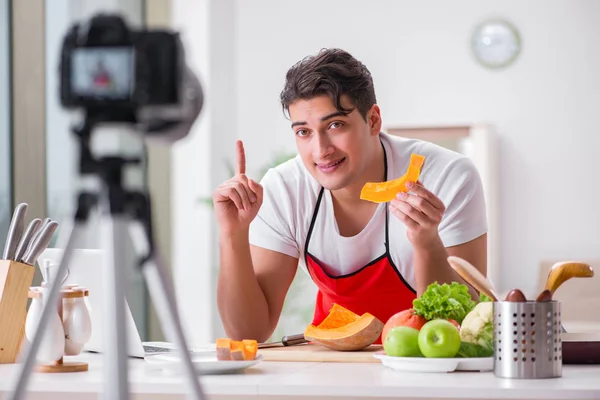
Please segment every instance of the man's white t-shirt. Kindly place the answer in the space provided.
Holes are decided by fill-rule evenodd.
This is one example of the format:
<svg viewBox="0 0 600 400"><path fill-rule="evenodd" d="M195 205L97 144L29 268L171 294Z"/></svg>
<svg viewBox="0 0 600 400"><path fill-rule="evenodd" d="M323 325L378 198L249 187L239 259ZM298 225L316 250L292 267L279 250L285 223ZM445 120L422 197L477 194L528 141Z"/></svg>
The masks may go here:
<svg viewBox="0 0 600 400"><path fill-rule="evenodd" d="M429 142L393 136L382 132L380 136L387 156L388 180L396 179L406 173L412 153L423 155L425 159L419 179L427 189L440 198L446 209L438 230L441 240L446 247L458 245L474 239L487 232L486 205L480 176L471 160L466 156ZM250 228L250 244L286 254L299 259L299 266L306 270L304 257L305 243L321 187L305 168L300 157L298 156L266 172L261 182L264 189L263 203ZM325 190L312 233L308 252L322 263L327 273L333 276L346 275L361 268L385 253L385 211L390 203L381 203L365 228L355 236L347 237L340 236L335 217L330 190ZM390 256L401 274L411 287L416 288L413 265L414 251L407 237L405 225L395 216L388 211L389 225Z"/></svg>

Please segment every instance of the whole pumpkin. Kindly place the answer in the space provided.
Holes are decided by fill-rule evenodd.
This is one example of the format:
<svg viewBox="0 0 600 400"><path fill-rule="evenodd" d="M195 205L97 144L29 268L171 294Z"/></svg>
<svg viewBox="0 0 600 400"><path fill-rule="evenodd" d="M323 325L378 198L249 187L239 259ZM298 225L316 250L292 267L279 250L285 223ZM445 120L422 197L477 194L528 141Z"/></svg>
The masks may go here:
<svg viewBox="0 0 600 400"><path fill-rule="evenodd" d="M420 330L421 328L427 321L423 316L416 315L414 309L410 308L399 312L390 317L383 327L381 339L383 344L384 343L388 331L393 328L399 326L405 326Z"/></svg>

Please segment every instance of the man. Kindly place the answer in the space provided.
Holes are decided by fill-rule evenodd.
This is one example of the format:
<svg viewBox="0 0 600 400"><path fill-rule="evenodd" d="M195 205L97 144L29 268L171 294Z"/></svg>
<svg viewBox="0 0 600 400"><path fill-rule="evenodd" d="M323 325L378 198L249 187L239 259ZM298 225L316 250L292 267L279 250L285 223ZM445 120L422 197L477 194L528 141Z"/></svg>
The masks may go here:
<svg viewBox="0 0 600 400"><path fill-rule="evenodd" d="M381 132L382 122L370 73L364 65L342 49L329 49L299 62L288 71L281 97L282 106L289 116L298 151L297 157L270 170L260 184L245 175L245 156L242 143L237 142L237 170L235 176L222 184L214 191L213 198L220 234L220 269L218 285L218 308L227 334L233 338L254 338L260 341L267 341L277 325L286 295L299 265L306 269L318 287L313 324L319 324L335 302L359 314L370 312L384 322L394 313L411 307L413 299L434 282L464 282L447 263L448 255L456 255L469 261L486 274L486 213L481 181L473 163L464 156L428 142L391 136ZM391 202L379 204L359 199L364 183L392 180L405 174L412 153L426 156L419 181Z"/></svg>

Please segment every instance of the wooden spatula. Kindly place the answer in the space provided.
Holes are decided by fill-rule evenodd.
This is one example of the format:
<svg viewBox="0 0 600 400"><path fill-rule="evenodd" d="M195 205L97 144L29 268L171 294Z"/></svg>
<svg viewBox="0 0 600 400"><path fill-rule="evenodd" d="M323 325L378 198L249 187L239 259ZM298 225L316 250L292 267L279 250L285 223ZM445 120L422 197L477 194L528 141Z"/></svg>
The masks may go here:
<svg viewBox="0 0 600 400"><path fill-rule="evenodd" d="M544 289L538 296L537 301L550 301L553 295L561 284L574 277L594 277L594 272L590 265L585 263L568 261L566 262L559 262L553 265L549 272ZM564 325L561 324L561 332L566 332Z"/></svg>
<svg viewBox="0 0 600 400"><path fill-rule="evenodd" d="M449 256L447 260L451 266L461 277L475 288L475 289L491 298L494 301L498 301L499 297L496 292L491 282L478 270L469 262L457 256Z"/></svg>

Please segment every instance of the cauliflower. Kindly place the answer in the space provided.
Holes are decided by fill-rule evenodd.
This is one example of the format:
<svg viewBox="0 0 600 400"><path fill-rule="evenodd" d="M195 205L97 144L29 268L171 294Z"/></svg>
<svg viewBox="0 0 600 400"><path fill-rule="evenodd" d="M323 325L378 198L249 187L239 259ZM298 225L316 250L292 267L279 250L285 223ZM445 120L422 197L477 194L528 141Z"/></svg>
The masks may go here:
<svg viewBox="0 0 600 400"><path fill-rule="evenodd" d="M460 332L462 340L468 342L476 344L481 340L486 338L481 338L480 335L487 335L485 329L487 324L492 329L493 313L493 304L490 302L481 302L474 307L472 311L467 314L462 323ZM490 329L490 333L492 333Z"/></svg>
<svg viewBox="0 0 600 400"><path fill-rule="evenodd" d="M493 303L486 301L477 304L465 317L461 325L460 334L462 343L459 352L459 356L466 357L488 357L493 355Z"/></svg>

